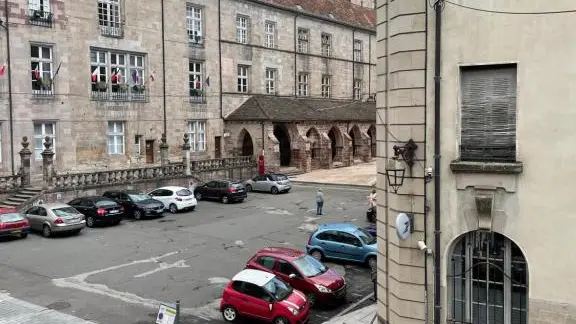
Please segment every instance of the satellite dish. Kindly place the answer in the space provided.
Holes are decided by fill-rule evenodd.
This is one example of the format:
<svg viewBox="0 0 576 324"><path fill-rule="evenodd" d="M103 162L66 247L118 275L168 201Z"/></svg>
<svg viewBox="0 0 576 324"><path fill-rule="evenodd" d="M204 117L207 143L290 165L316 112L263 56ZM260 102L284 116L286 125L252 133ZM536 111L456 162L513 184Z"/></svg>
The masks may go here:
<svg viewBox="0 0 576 324"><path fill-rule="evenodd" d="M411 228L412 226L412 222L409 216L405 213L399 213L396 219L396 231L397 235L400 240L405 240L409 238L411 234L412 230Z"/></svg>

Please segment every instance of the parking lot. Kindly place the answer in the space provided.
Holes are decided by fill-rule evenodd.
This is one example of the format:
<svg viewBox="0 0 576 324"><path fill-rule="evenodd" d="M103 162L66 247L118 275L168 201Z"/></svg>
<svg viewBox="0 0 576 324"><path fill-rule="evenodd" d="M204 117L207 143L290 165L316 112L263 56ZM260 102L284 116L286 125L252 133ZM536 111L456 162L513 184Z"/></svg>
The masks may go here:
<svg viewBox="0 0 576 324"><path fill-rule="evenodd" d="M126 220L119 226L90 228L78 236L46 238L33 234L24 240L3 240L0 244L0 288L13 296L36 304L100 323L128 324L153 323L159 303L181 301L183 314L181 323L223 323L218 307L222 289L232 276L244 267L247 261L258 249L269 246L286 246L303 250L313 225L324 222L347 221L366 226L365 218L368 190L341 186L324 187L326 202L324 216L315 216L315 186L295 185L290 193L277 195L250 193L246 202L225 205L218 202L200 201L196 211L176 214L166 213L164 218L136 221ZM352 303L371 293L370 270L360 265L326 263L346 276L349 285L348 304L335 308L313 310L311 324L322 323Z"/></svg>

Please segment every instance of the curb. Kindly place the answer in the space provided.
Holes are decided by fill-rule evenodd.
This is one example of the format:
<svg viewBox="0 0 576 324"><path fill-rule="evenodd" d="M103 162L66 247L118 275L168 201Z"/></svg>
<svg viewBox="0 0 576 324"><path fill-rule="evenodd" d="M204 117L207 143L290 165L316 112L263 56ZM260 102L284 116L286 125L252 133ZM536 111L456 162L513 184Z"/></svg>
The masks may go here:
<svg viewBox="0 0 576 324"><path fill-rule="evenodd" d="M330 320L334 319L338 317L341 317L350 313L356 309L359 305L363 303L374 295L371 293L359 300L342 311L329 319Z"/></svg>
<svg viewBox="0 0 576 324"><path fill-rule="evenodd" d="M337 183L316 182L305 181L301 181L290 179L293 184L301 185L320 186L342 186L358 188L367 189L371 189L375 187L373 186L367 185L349 184L341 183L343 184Z"/></svg>

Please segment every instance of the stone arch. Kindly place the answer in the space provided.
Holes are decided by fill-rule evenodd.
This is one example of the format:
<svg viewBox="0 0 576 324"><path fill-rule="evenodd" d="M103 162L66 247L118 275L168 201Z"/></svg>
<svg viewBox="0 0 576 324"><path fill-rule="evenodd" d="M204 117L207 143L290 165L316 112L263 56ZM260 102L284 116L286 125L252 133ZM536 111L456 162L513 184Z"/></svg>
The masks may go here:
<svg viewBox="0 0 576 324"><path fill-rule="evenodd" d="M529 270L525 255L518 245L507 237L499 233L479 230L466 233L456 238L448 250L447 266L448 298L447 317L455 322L481 323L492 324L500 323L521 324L528 322L528 308Z"/></svg>
<svg viewBox="0 0 576 324"><path fill-rule="evenodd" d="M354 125L349 131L348 134L352 140L352 155L354 159L360 158L361 153L360 147L361 149L362 143L362 134L358 125Z"/></svg>
<svg viewBox="0 0 576 324"><path fill-rule="evenodd" d="M292 161L292 140L291 135L288 129L284 123L274 124L274 128L273 133L279 143L280 159L280 166L290 166Z"/></svg>
<svg viewBox="0 0 576 324"><path fill-rule="evenodd" d="M370 138L370 150L371 156L372 158L376 157L376 145L377 141L376 134L376 129L375 125L371 124L367 132Z"/></svg>
<svg viewBox="0 0 576 324"><path fill-rule="evenodd" d="M241 156L253 156L254 154L254 142L252 137L248 131L244 128L240 131L238 139L238 145L239 151Z"/></svg>
<svg viewBox="0 0 576 324"><path fill-rule="evenodd" d="M318 150L322 147L320 142L321 138L320 134L316 128L312 127L306 132L306 136L308 140L310 145L310 151L312 160L313 159L318 158L319 152Z"/></svg>
<svg viewBox="0 0 576 324"><path fill-rule="evenodd" d="M337 126L333 126L328 132L328 136L331 142L331 149L332 161L337 162L342 162L342 151L344 146L343 143L343 136L341 131Z"/></svg>

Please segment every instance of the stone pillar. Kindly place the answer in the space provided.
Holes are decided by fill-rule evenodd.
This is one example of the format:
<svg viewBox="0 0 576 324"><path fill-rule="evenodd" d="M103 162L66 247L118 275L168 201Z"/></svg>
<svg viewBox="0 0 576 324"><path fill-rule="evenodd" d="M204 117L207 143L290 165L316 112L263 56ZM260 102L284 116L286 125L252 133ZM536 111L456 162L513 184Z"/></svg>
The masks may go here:
<svg viewBox="0 0 576 324"><path fill-rule="evenodd" d="M190 158L190 149L191 147L189 143L190 139L189 138L189 134L185 132L184 136L183 141L184 139L184 143L182 146L182 162L184 166L184 174L187 175L191 175Z"/></svg>
<svg viewBox="0 0 576 324"><path fill-rule="evenodd" d="M162 134L160 148L160 152L161 164L162 166L166 166L167 165L169 161L168 156L168 147L169 149L167 142L166 134Z"/></svg>
<svg viewBox="0 0 576 324"><path fill-rule="evenodd" d="M54 152L52 148L53 143L51 136L46 136L44 144L45 149L41 152L43 163L43 189L47 190L53 188L53 177L54 171L53 160Z"/></svg>
<svg viewBox="0 0 576 324"><path fill-rule="evenodd" d="M22 139L22 148L19 153L21 158L21 171L20 175L21 179L21 187L30 186L30 166L31 156L32 152L28 149L29 144L28 139L25 135Z"/></svg>

